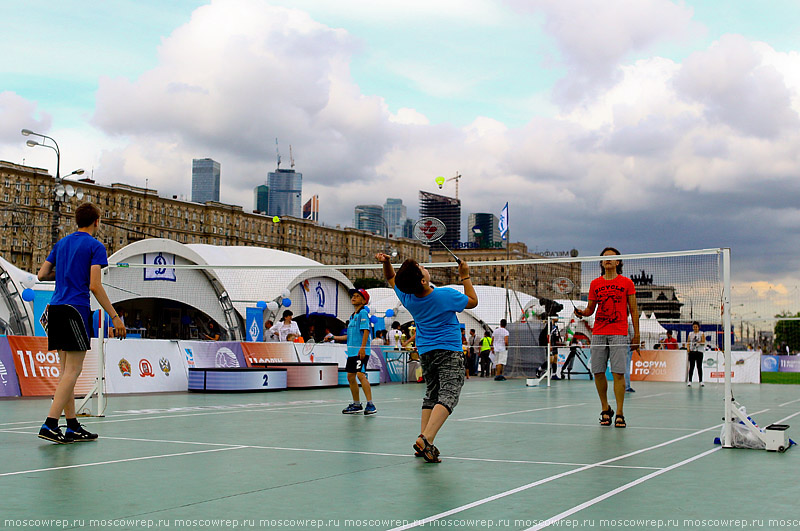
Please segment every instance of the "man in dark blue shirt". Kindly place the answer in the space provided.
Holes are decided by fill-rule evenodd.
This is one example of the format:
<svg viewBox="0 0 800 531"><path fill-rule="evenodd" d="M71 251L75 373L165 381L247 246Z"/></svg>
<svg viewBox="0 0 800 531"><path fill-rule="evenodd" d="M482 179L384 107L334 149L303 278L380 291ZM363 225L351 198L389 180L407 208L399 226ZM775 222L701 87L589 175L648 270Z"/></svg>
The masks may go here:
<svg viewBox="0 0 800 531"><path fill-rule="evenodd" d="M48 349L58 351L61 366L60 377L47 418L37 437L60 444L97 439L97 435L87 431L77 422L74 400L75 385L82 369L86 351L90 349L90 339L92 335L90 298L89 293L93 294L99 303L111 317L116 337L123 339L126 334L125 326L112 305L102 285L102 268L108 265L105 247L94 236L99 227L100 211L94 204L84 203L77 208L75 214L78 230L57 242L37 274L40 281L55 281L55 288L48 310ZM67 423L66 433L62 433L57 422L63 410Z"/></svg>

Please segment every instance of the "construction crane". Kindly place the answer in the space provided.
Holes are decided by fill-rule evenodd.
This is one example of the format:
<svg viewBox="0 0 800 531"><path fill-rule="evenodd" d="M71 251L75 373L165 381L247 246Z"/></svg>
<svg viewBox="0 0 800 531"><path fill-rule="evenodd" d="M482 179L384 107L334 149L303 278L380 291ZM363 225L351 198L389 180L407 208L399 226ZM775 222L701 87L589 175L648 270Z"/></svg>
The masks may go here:
<svg viewBox="0 0 800 531"><path fill-rule="evenodd" d="M445 182L455 181L455 198L458 199L459 197L459 181L463 176L457 172L455 176L450 178L445 179L444 177L437 177L436 181L439 189L442 189Z"/></svg>

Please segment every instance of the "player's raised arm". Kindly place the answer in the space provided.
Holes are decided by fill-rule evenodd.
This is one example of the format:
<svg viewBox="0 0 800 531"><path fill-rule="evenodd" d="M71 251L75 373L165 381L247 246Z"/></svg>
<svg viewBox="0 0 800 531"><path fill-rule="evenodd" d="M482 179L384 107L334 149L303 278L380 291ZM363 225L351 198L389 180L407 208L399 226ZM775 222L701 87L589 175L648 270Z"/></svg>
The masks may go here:
<svg viewBox="0 0 800 531"><path fill-rule="evenodd" d="M391 257L384 253L376 253L376 261L383 263L383 270L384 276L387 282L392 289L395 285L395 273L393 267L391 263Z"/></svg>

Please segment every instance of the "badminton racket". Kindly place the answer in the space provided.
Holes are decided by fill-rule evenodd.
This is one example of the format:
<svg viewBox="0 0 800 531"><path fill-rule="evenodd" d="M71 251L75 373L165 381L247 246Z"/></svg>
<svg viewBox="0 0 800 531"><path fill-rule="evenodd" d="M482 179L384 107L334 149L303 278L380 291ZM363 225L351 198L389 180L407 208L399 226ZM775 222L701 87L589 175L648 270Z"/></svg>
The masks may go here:
<svg viewBox="0 0 800 531"><path fill-rule="evenodd" d="M441 240L446 233L446 226L442 221L434 217L423 217L414 224L413 231L414 238L420 241L428 243L433 243L438 241L460 265L461 261Z"/></svg>
<svg viewBox="0 0 800 531"><path fill-rule="evenodd" d="M575 287L573 282L569 278L565 277L557 277L552 281L552 285L553 291L561 295L564 295L568 297L575 311L577 309L574 304L572 295Z"/></svg>

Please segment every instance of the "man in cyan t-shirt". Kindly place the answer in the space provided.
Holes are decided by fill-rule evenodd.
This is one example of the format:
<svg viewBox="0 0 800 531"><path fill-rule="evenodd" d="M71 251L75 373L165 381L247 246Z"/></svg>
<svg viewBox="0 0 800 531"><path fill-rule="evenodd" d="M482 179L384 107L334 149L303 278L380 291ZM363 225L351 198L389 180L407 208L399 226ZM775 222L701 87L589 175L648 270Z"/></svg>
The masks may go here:
<svg viewBox="0 0 800 531"><path fill-rule="evenodd" d="M459 275L464 287L464 294L452 288L435 288L430 285L430 273L413 259L406 260L395 275L389 256L379 252L375 258L383 264L383 272L388 283L394 290L402 304L410 311L416 323L416 344L420 356L424 380L426 384L426 395L422 403L421 432L414 444L415 455L422 457L428 462L440 462L438 449L432 444L439 430L458 402L460 392L465 380L465 373L461 329L456 313L477 306L478 300L470 279L467 263L461 260L458 267Z"/></svg>
<svg viewBox="0 0 800 531"><path fill-rule="evenodd" d="M640 341L638 313L634 284L628 277L622 276L622 261L609 259L601 262L602 275L591 282L588 299L588 306L583 310L575 309L575 314L581 317L591 316L597 307L597 314L595 318L591 346L591 367L602 408L600 422L601 426L610 426L615 413L608 404L607 393L608 384L605 375L606 368L610 361L614 382L614 392L617 405L615 427L623 428L627 426L623 412L623 407L625 392L625 366L629 347L638 348ZM621 254L618 250L612 247L605 247L600 256L611 256ZM628 314L633 316L632 322L634 330L632 340L628 343Z"/></svg>
<svg viewBox="0 0 800 531"><path fill-rule="evenodd" d="M102 268L108 265L105 247L94 236L99 227L100 211L94 204L84 203L77 208L75 214L78 230L66 236L57 242L38 272L38 280L43 281L55 281L55 288L48 310L48 350L58 350L61 366L59 380L48 415L37 437L60 444L95 440L98 436L85 430L77 421L74 399L75 386L82 369L86 352L90 349L90 339L93 335L89 292L111 317L115 337L122 339L127 335L125 325L113 307L102 285ZM57 423L63 410L66 420L66 433L62 433Z"/></svg>

